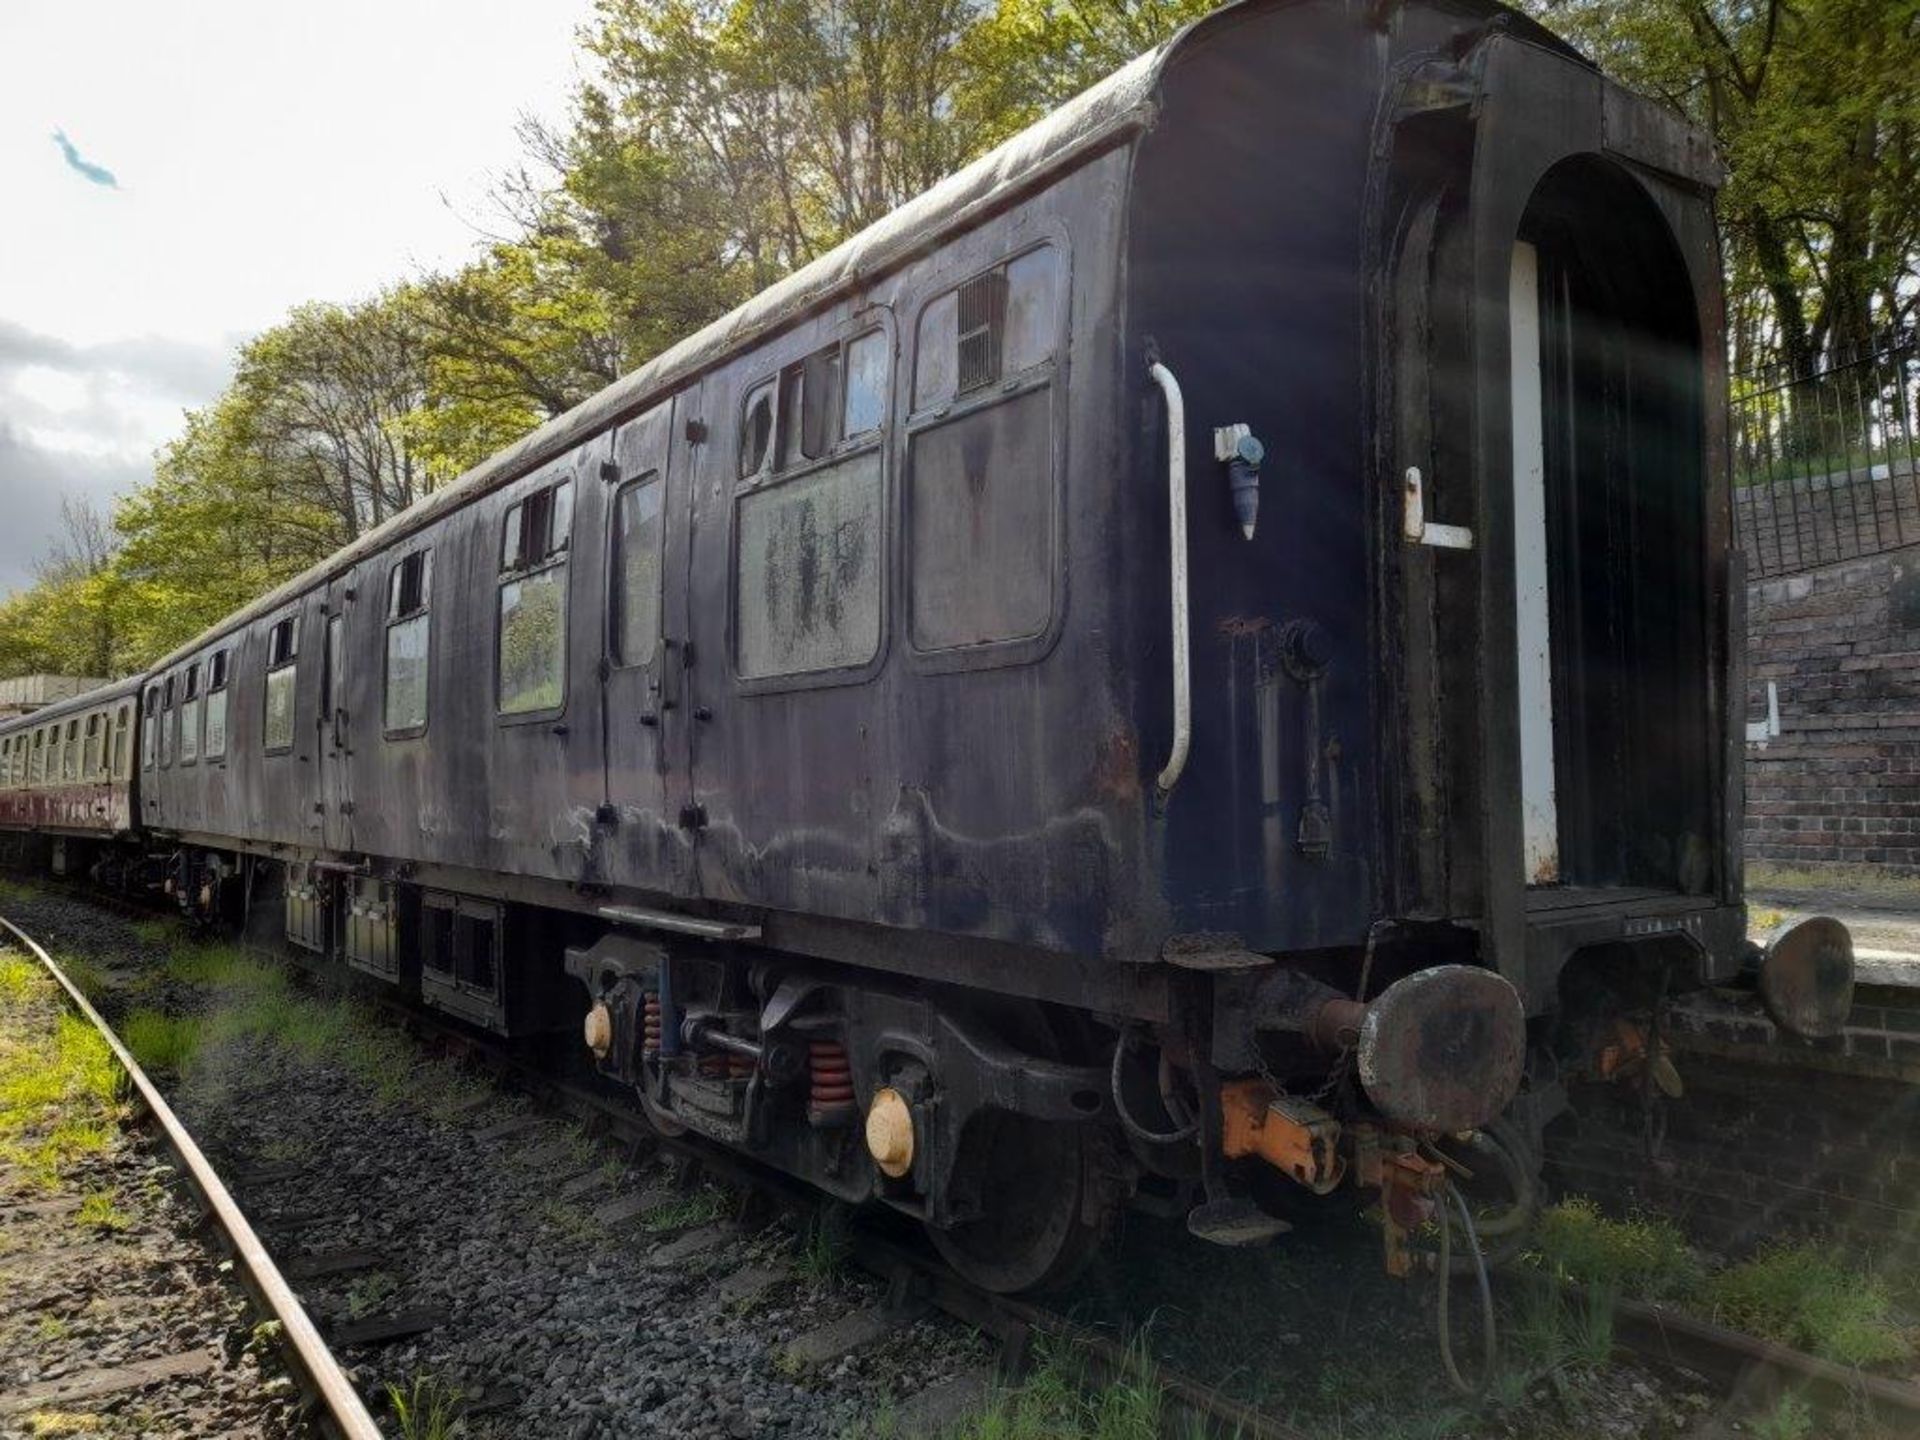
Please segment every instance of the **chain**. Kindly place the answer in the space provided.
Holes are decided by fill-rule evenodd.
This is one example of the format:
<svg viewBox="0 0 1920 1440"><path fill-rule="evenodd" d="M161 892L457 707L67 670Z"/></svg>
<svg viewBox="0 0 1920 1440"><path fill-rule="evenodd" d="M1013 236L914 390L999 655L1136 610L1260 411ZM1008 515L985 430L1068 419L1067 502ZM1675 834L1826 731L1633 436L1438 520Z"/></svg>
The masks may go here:
<svg viewBox="0 0 1920 1440"><path fill-rule="evenodd" d="M1320 1108L1347 1081L1349 1064L1353 1055L1356 1041L1343 1041L1333 1057L1326 1079L1319 1087L1301 1098L1309 1104ZM1370 981L1379 933L1392 921L1383 918L1369 926L1354 999L1364 1002ZM1288 1094L1287 1087L1271 1073L1257 1043L1253 1047L1257 1072L1278 1096Z"/></svg>

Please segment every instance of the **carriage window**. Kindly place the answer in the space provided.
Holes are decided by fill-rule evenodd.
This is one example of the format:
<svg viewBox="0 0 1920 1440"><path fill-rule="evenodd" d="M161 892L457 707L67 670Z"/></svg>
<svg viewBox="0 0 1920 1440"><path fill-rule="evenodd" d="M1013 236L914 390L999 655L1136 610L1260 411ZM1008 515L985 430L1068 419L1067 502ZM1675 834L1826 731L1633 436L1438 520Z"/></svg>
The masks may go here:
<svg viewBox="0 0 1920 1440"><path fill-rule="evenodd" d="M295 724L294 708L297 679L298 630L296 617L289 617L272 625L268 635L263 734L264 749L270 754L292 749Z"/></svg>
<svg viewBox="0 0 1920 1440"><path fill-rule="evenodd" d="M768 467L773 431L773 383L769 381L750 391L747 397L741 438L739 475L744 479L759 475Z"/></svg>
<svg viewBox="0 0 1920 1440"><path fill-rule="evenodd" d="M662 505L664 489L655 471L622 487L615 499L612 615L614 624L613 651L617 664L628 666L648 664L654 659L660 626L662 531Z"/></svg>
<svg viewBox="0 0 1920 1440"><path fill-rule="evenodd" d="M504 525L498 606L497 705L501 714L516 715L559 708L564 700L566 625L566 553L571 517L571 483L565 481L527 496L508 510Z"/></svg>
<svg viewBox="0 0 1920 1440"><path fill-rule="evenodd" d="M800 674L863 665L877 653L879 639L881 471L878 451L871 449L840 462L742 496L738 503L738 539L735 585L737 668L748 679Z"/></svg>
<svg viewBox="0 0 1920 1440"><path fill-rule="evenodd" d="M35 785L41 783L44 773L44 752L45 730L35 730L32 735L28 784Z"/></svg>
<svg viewBox="0 0 1920 1440"><path fill-rule="evenodd" d="M229 673L229 652L223 649L214 653L208 663L207 693L204 701L205 719L204 752L208 760L223 759L226 753L226 739Z"/></svg>
<svg viewBox="0 0 1920 1440"><path fill-rule="evenodd" d="M384 729L389 736L399 732L420 732L427 723L430 624L428 611L431 587L431 551L422 551L406 556L390 570L384 682Z"/></svg>
<svg viewBox="0 0 1920 1440"><path fill-rule="evenodd" d="M0 788L12 788L13 744L11 737L0 738Z"/></svg>
<svg viewBox="0 0 1920 1440"><path fill-rule="evenodd" d="M929 302L922 312L917 331L913 404L916 410L940 405L1017 376L1051 359L1055 347L1059 314L1059 259L1054 247L1041 245Z"/></svg>
<svg viewBox="0 0 1920 1440"><path fill-rule="evenodd" d="M183 764L191 764L197 761L199 753L201 710L200 679L200 665L196 663L188 667L184 678L179 741L180 759Z"/></svg>
<svg viewBox="0 0 1920 1440"><path fill-rule="evenodd" d="M81 766L82 777L88 779L94 779L99 766L100 750L100 723L101 717L97 712L86 717Z"/></svg>
<svg viewBox="0 0 1920 1440"><path fill-rule="evenodd" d="M62 746L60 778L64 781L72 781L79 778L80 745L79 740L79 721L77 717L67 722L65 730L65 740Z"/></svg>
<svg viewBox="0 0 1920 1440"><path fill-rule="evenodd" d="M1040 386L917 430L910 440L907 481L910 634L916 649L939 650L1036 637L1046 630L1053 613L1055 490L1051 436L1051 386Z"/></svg>
<svg viewBox="0 0 1920 1440"><path fill-rule="evenodd" d="M155 764L158 721L159 687L150 684L146 689L143 700L142 751L142 767L151 770Z"/></svg>
<svg viewBox="0 0 1920 1440"><path fill-rule="evenodd" d="M123 780L129 778L131 704L123 701L116 712L113 727L111 775L116 779Z"/></svg>
<svg viewBox="0 0 1920 1440"><path fill-rule="evenodd" d="M874 330L856 338L847 345L845 368L845 394L842 419L842 435L848 439L878 429L885 420L888 396L888 349L884 331Z"/></svg>

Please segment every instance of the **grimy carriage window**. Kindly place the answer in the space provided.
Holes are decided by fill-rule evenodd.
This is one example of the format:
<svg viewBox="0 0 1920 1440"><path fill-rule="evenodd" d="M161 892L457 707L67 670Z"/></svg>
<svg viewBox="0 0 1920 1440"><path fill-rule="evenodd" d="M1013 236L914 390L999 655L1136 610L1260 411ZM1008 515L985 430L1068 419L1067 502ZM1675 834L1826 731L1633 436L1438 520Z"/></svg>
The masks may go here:
<svg viewBox="0 0 1920 1440"><path fill-rule="evenodd" d="M628 483L617 492L614 511L613 616L613 652L617 665L630 666L649 664L655 656L660 626L662 533L664 487L656 470Z"/></svg>
<svg viewBox="0 0 1920 1440"><path fill-rule="evenodd" d="M497 704L501 714L512 715L558 709L564 701L567 602L566 565L572 506L571 482L565 481L533 493L509 508L504 521L500 572L497 671Z"/></svg>
<svg viewBox="0 0 1920 1440"><path fill-rule="evenodd" d="M113 728L111 774L114 779L122 780L129 779L131 703L122 701L115 714Z"/></svg>
<svg viewBox="0 0 1920 1440"><path fill-rule="evenodd" d="M79 763L80 755L79 728L80 720L76 717L66 723L64 743L62 747L61 776L62 781L73 781L80 777Z"/></svg>
<svg viewBox="0 0 1920 1440"><path fill-rule="evenodd" d="M936 411L935 419L915 430L909 444L907 493L910 633L916 649L934 651L1029 639L1045 633L1051 620L1056 556L1051 367L1059 324L1058 258L1052 246L1041 246L971 279L929 303L921 313L916 344L914 409ZM937 408L980 396L951 418L939 418Z"/></svg>
<svg viewBox="0 0 1920 1440"><path fill-rule="evenodd" d="M273 624L268 635L263 734L264 749L270 753L283 752L292 749L295 724L294 710L297 679L298 630L296 617L289 617Z"/></svg>
<svg viewBox="0 0 1920 1440"><path fill-rule="evenodd" d="M38 729L33 732L28 779L28 785L37 785L42 782L44 775L45 753L45 729Z"/></svg>
<svg viewBox="0 0 1920 1440"><path fill-rule="evenodd" d="M223 649L215 652L208 660L207 692L204 703L205 715L204 754L208 760L224 759L226 752L227 717L229 690L229 650Z"/></svg>
<svg viewBox="0 0 1920 1440"><path fill-rule="evenodd" d="M427 724L429 677L431 550L420 550L399 560L389 572L384 687L384 730L389 735L420 732Z"/></svg>
<svg viewBox="0 0 1920 1440"><path fill-rule="evenodd" d="M159 742L159 762L162 767L170 765L173 759L177 677L169 676L163 680Z"/></svg>
<svg viewBox="0 0 1920 1440"><path fill-rule="evenodd" d="M159 688L156 683L146 687L143 699L142 747L142 767L151 770L155 766L158 725Z"/></svg>
<svg viewBox="0 0 1920 1440"><path fill-rule="evenodd" d="M863 666L878 652L882 556L881 452L870 441L886 414L888 361L884 332L875 330L823 348L784 368L777 379L777 409L773 410L772 469L782 472L832 455L848 441L864 441L836 462L745 490L737 497L735 604L736 667L749 681ZM749 421L764 397L771 407L776 381L749 392ZM744 478L760 478L767 467L748 470L743 461Z"/></svg>
<svg viewBox="0 0 1920 1440"><path fill-rule="evenodd" d="M742 479L752 478L766 470L770 457L774 425L773 412L774 384L769 380L749 391L744 405L741 439L739 474Z"/></svg>
<svg viewBox="0 0 1920 1440"><path fill-rule="evenodd" d="M86 716L81 766L82 778L93 780L99 767L100 751L100 733L101 715L96 712Z"/></svg>
<svg viewBox="0 0 1920 1440"><path fill-rule="evenodd" d="M200 685L200 664L196 662L185 671L180 723L180 760L184 765L197 762L200 746L201 698Z"/></svg>

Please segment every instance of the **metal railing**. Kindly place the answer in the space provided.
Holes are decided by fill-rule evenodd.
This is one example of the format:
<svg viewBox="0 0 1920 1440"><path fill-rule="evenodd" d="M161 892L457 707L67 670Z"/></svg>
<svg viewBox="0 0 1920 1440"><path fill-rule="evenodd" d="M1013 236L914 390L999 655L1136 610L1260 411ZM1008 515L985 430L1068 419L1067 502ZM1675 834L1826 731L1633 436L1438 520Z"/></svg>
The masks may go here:
<svg viewBox="0 0 1920 1440"><path fill-rule="evenodd" d="M1734 521L1752 579L1790 574L1920 543L1920 337L1913 329L1877 335L1872 343L1800 368L1775 363L1732 379L1731 394Z"/></svg>

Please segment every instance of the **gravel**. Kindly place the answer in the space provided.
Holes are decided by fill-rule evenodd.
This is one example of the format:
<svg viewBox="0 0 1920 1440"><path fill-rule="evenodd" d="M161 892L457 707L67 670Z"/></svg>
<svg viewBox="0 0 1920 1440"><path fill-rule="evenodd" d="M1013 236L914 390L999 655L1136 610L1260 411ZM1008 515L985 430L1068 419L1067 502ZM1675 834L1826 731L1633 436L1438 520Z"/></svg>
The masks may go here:
<svg viewBox="0 0 1920 1440"><path fill-rule="evenodd" d="M413 1338L338 1352L362 1392L382 1404L388 1384L407 1392L423 1377L462 1398L470 1436L538 1436L831 1437L868 1427L918 1391L987 1362L990 1349L976 1334L938 1315L913 1320L855 1354L804 1373L781 1356L788 1341L883 1297L878 1285L852 1271L815 1277L801 1264L800 1222L786 1218L662 1266L652 1253L737 1206L738 1198L700 1185L689 1195L677 1170L657 1159L634 1165L557 1117L490 1141L486 1132L531 1111L529 1102L424 1054L397 1088L350 1064L244 1038L206 1045L169 1097L283 1264L292 1255L368 1246L383 1252L379 1266L295 1283L324 1334L349 1320L424 1308L445 1312L439 1325ZM108 1009L126 1009L131 986L142 1004L187 998L140 980L164 957L121 920L73 900L49 895L9 908L49 946L91 962L110 993ZM746 1301L722 1301L716 1283L748 1267L778 1267L783 1277ZM595 1209L636 1194L647 1208L616 1226L596 1222Z"/></svg>

